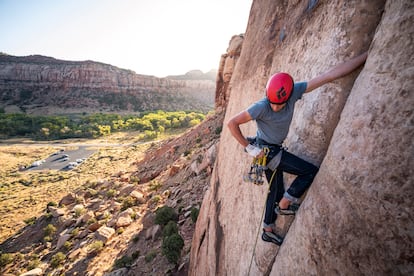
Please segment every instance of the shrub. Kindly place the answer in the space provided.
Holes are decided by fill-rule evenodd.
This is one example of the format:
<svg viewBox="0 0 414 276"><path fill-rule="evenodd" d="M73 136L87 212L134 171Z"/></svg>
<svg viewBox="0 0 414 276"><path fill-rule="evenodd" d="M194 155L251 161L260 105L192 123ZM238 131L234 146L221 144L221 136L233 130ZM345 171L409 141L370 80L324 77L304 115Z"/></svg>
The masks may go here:
<svg viewBox="0 0 414 276"><path fill-rule="evenodd" d="M130 267L134 261L132 257L128 256L124 256L119 259L115 260L115 265L114 263L115 268L117 268Z"/></svg>
<svg viewBox="0 0 414 276"><path fill-rule="evenodd" d="M13 262L13 255L9 253L4 253L0 255L0 268L2 268L9 264Z"/></svg>
<svg viewBox="0 0 414 276"><path fill-rule="evenodd" d="M136 198L135 198L131 196L128 196L124 198L123 197L121 209L123 211L129 208L137 205L137 201Z"/></svg>
<svg viewBox="0 0 414 276"><path fill-rule="evenodd" d="M32 218L25 219L24 222L28 225L32 225L36 223L36 219L38 218L34 217L30 217Z"/></svg>
<svg viewBox="0 0 414 276"><path fill-rule="evenodd" d="M106 192L106 196L109 198L113 198L116 194L116 190L112 189L111 189Z"/></svg>
<svg viewBox="0 0 414 276"><path fill-rule="evenodd" d="M162 252L171 263L177 264L181 254L181 249L182 249L184 245L184 241L180 235L178 234L172 234L172 235L165 238L164 238L162 246Z"/></svg>
<svg viewBox="0 0 414 276"><path fill-rule="evenodd" d="M72 236L77 236L78 235L80 231L79 228L76 228L72 230L71 233Z"/></svg>
<svg viewBox="0 0 414 276"><path fill-rule="evenodd" d="M86 211L86 210L83 206L81 207L82 206L77 206L77 208L76 206L74 210L75 214L75 217L79 217L85 213Z"/></svg>
<svg viewBox="0 0 414 276"><path fill-rule="evenodd" d="M167 224L170 221L178 221L178 215L173 208L166 206L165 206L158 208L156 211L155 219L155 223L163 226Z"/></svg>
<svg viewBox="0 0 414 276"><path fill-rule="evenodd" d="M151 202L156 203L157 203L162 199L160 195L155 195L151 198Z"/></svg>
<svg viewBox="0 0 414 276"><path fill-rule="evenodd" d="M50 242L54 239L50 236L45 236L44 239L45 242Z"/></svg>
<svg viewBox="0 0 414 276"><path fill-rule="evenodd" d="M140 239L138 234L136 235L132 238L132 241L135 243L137 243L139 240Z"/></svg>
<svg viewBox="0 0 414 276"><path fill-rule="evenodd" d="M54 207L58 206L59 205L55 202L51 201L52 202L48 202L47 207L51 206Z"/></svg>
<svg viewBox="0 0 414 276"><path fill-rule="evenodd" d="M163 184L158 181L153 180L153 181L150 182L149 192L150 191L157 191L162 185Z"/></svg>
<svg viewBox="0 0 414 276"><path fill-rule="evenodd" d="M145 260L148 264L150 262L156 257L157 253L155 251L152 251L148 252L145 256Z"/></svg>
<svg viewBox="0 0 414 276"><path fill-rule="evenodd" d="M102 249L104 245L102 241L96 241L91 244L90 245L88 249L88 252L91 253L96 253L102 250Z"/></svg>
<svg viewBox="0 0 414 276"><path fill-rule="evenodd" d="M64 261L66 257L64 253L60 252L59 252L53 256L51 260L51 265L54 269L55 268L62 264Z"/></svg>
<svg viewBox="0 0 414 276"><path fill-rule="evenodd" d="M90 225L97 222L97 219L95 218L91 218L85 223L88 225Z"/></svg>
<svg viewBox="0 0 414 276"><path fill-rule="evenodd" d="M73 244L71 243L73 242L67 241L64 243L64 248L68 251L72 248Z"/></svg>
<svg viewBox="0 0 414 276"><path fill-rule="evenodd" d="M134 258L134 260L137 259L140 255L140 251L138 250L136 251L134 251L131 256L133 260Z"/></svg>
<svg viewBox="0 0 414 276"><path fill-rule="evenodd" d="M56 231L56 227L54 225L50 224L47 225L47 226L43 228L45 236L49 236L53 235Z"/></svg>
<svg viewBox="0 0 414 276"><path fill-rule="evenodd" d="M39 267L40 263L41 263L38 257L36 258L34 258L28 262L27 270L31 270L36 268Z"/></svg>
<svg viewBox="0 0 414 276"><path fill-rule="evenodd" d="M199 214L199 209L194 207L191 210L191 218L194 224L196 222Z"/></svg>
<svg viewBox="0 0 414 276"><path fill-rule="evenodd" d="M217 135L221 133L222 131L222 127L217 127L215 130L215 134L217 134Z"/></svg>
<svg viewBox="0 0 414 276"><path fill-rule="evenodd" d="M130 178L130 182L138 184L140 180L139 177L135 176L131 176Z"/></svg>
<svg viewBox="0 0 414 276"><path fill-rule="evenodd" d="M178 232L178 228L177 224L173 221L169 221L166 225L163 230L163 237L167 237L172 235L173 234L177 234Z"/></svg>

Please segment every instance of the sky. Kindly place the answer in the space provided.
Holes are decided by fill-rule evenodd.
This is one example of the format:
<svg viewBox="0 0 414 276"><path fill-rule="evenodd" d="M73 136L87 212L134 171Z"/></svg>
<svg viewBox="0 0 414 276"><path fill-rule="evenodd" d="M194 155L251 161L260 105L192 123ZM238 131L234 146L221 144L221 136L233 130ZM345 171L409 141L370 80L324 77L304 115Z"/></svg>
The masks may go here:
<svg viewBox="0 0 414 276"><path fill-rule="evenodd" d="M161 77L184 74L189 71L197 69L205 72L218 68L221 55L226 53L231 37L245 32L247 25L252 0L0 0L0 51L9 55L22 56L37 54L53 57L58 59L79 61L90 60L106 63L122 68L132 70L139 74Z"/></svg>

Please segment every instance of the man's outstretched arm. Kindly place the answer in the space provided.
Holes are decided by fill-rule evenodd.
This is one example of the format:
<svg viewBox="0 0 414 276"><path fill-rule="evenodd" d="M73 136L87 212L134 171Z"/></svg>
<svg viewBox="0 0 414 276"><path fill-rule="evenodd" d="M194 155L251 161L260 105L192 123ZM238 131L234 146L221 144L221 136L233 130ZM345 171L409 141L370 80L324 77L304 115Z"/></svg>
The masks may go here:
<svg viewBox="0 0 414 276"><path fill-rule="evenodd" d="M345 76L353 71L357 68L364 63L368 55L368 51L362 54L347 61L335 66L326 72L314 78L309 81L305 93L311 92L313 90L325 84Z"/></svg>

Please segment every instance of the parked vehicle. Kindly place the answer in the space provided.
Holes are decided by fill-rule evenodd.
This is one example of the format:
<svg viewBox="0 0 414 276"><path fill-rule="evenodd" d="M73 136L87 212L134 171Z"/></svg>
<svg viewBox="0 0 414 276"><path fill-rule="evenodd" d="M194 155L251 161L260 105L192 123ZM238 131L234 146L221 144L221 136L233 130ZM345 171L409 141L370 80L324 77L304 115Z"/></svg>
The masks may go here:
<svg viewBox="0 0 414 276"><path fill-rule="evenodd" d="M31 166L33 167L37 167L41 165L44 161L45 160L40 160L33 162Z"/></svg>

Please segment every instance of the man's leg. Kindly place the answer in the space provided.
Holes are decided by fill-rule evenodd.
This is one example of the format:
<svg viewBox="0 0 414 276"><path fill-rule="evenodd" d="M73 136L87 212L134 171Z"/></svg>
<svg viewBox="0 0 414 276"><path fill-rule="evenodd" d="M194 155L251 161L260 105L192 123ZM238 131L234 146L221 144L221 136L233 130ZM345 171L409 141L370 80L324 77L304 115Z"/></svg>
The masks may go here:
<svg viewBox="0 0 414 276"><path fill-rule="evenodd" d="M276 170L275 172L268 169L265 172L267 180L270 186L266 201L266 206L264 220L264 228L267 230L273 226L277 216L274 211L275 203L281 200L285 191L283 183L283 171Z"/></svg>
<svg viewBox="0 0 414 276"><path fill-rule="evenodd" d="M275 202L279 201L283 196L284 192L283 179L283 172L278 170L274 172L270 170L266 170L266 177L270 186L269 192L266 201L266 205L265 216L263 224L263 228L262 239L263 241L275 243L275 244L280 246L284 239L273 231L273 227L277 216L274 211Z"/></svg>
<svg viewBox="0 0 414 276"><path fill-rule="evenodd" d="M300 198L309 187L311 184L318 171L318 167L284 150L278 169L279 170L292 174L297 175L296 179L293 182L289 188L284 194L283 198L279 201L279 206L282 210L288 208L291 202L297 203Z"/></svg>

